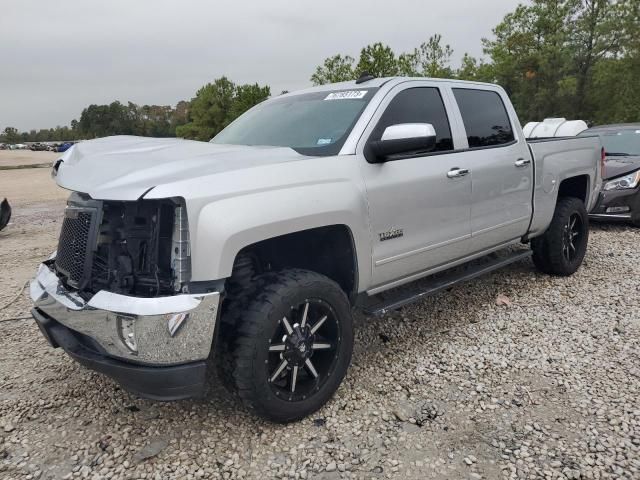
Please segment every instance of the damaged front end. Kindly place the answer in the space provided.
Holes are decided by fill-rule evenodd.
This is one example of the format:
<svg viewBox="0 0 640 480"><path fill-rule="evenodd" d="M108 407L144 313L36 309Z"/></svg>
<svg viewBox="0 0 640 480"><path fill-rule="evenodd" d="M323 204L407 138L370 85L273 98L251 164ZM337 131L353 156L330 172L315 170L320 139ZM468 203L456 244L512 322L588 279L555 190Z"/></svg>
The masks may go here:
<svg viewBox="0 0 640 480"><path fill-rule="evenodd" d="M190 259L187 218L181 200L98 201L74 192L68 202L53 268L65 285L79 292L82 297L87 298L102 290L128 295L150 297L174 294L183 290L188 280L190 269Z"/></svg>
<svg viewBox="0 0 640 480"><path fill-rule="evenodd" d="M149 398L168 400L198 396L204 390L206 365L214 337L222 287L212 284L197 293L190 292L190 260L188 223L184 202L180 199L121 201L94 200L85 195L73 193L68 202L56 254L41 265L37 276L31 283L31 296L35 305L32 313L44 335L54 347L61 347L80 363L113 377L129 390Z"/></svg>

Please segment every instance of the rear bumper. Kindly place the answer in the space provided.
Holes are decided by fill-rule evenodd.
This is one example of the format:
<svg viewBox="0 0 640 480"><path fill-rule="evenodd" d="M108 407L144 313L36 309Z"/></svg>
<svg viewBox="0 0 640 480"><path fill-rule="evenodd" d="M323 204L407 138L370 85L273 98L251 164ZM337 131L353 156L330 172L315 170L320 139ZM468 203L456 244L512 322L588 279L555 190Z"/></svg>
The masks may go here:
<svg viewBox="0 0 640 480"><path fill-rule="evenodd" d="M147 298L132 297L101 291L86 301L72 291L66 289L46 262L40 266L37 276L30 284L30 292L34 305L32 313L42 333L53 347L60 347L79 363L113 378L123 385L126 389L145 397L158 400L173 400L200 395L204 390L206 365L214 340L219 309L220 292L193 295L185 294L167 297Z"/></svg>
<svg viewBox="0 0 640 480"><path fill-rule="evenodd" d="M33 308L32 314L38 326L45 337L54 348L60 347L71 357L81 365L108 376L115 380L127 390L142 397L160 401L170 401L202 396L205 392L206 380L206 362L201 361L178 365L156 367L132 364L112 358L103 352L98 345L89 338L77 333L43 314L39 309Z"/></svg>

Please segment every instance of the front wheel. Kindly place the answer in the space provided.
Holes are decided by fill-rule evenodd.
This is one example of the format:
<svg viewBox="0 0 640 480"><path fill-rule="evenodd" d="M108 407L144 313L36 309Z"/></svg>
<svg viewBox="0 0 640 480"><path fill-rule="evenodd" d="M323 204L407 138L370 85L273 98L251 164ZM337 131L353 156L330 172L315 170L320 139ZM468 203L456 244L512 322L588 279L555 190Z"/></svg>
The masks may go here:
<svg viewBox="0 0 640 480"><path fill-rule="evenodd" d="M566 276L572 275L582 264L587 248L589 232L588 216L583 201L573 197L564 197L559 199L550 226L542 236L532 239L531 243L534 263L538 269L547 274Z"/></svg>
<svg viewBox="0 0 640 480"><path fill-rule="evenodd" d="M240 316L234 351L233 376L238 393L247 407L264 417L277 422L287 422L300 419L317 410L329 400L340 384L350 364L353 346L353 336L351 306L345 294L337 284L325 276L309 271L294 269L261 276L262 289Z"/></svg>

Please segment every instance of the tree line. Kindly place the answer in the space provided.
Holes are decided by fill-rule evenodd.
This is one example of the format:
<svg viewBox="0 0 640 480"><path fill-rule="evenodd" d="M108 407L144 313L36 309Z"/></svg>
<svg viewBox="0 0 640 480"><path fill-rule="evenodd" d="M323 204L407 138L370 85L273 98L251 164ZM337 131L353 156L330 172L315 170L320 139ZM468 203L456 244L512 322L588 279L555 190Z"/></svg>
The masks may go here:
<svg viewBox="0 0 640 480"><path fill-rule="evenodd" d="M636 0L534 0L528 4L521 4L493 29L493 38L481 40L485 59L477 59L466 53L457 69L450 64L454 51L437 33L411 52L397 53L380 42L364 47L357 60L348 55L338 54L324 60L310 79L315 85L355 79L364 72L380 77L399 75L454 78L502 84L509 94L521 119L525 122L556 116L586 120L595 124L640 121L640 2Z"/></svg>
<svg viewBox="0 0 640 480"><path fill-rule="evenodd" d="M457 67L452 65L453 49L436 33L412 51L399 53L381 42L363 47L357 59L347 54L337 54L324 60L311 75L310 81L316 85L356 79L364 72L380 77L397 75L450 78L497 83L507 90L523 122L554 116L583 119L595 124L640 121L640 2L636 0L534 0L509 12L494 29L492 38L482 39L484 58L478 59L466 53ZM34 141L87 139L110 135L123 134L208 140L248 109L271 96L270 87L257 84L238 85L223 77L200 88L190 101L181 101L175 107L114 102L108 105L90 105L68 126L25 132L8 126L0 137L0 141L11 143Z"/></svg>
<svg viewBox="0 0 640 480"><path fill-rule="evenodd" d="M236 85L224 76L200 88L191 101L180 101L175 107L158 105L137 105L131 101L125 105L117 100L107 105L91 105L82 110L79 120L73 119L69 126L58 126L54 128L19 132L15 127L6 127L0 135L0 142L7 143L40 142L88 139L114 135L133 135L155 137L180 137L201 140L208 140L247 110L270 96L270 87L256 84Z"/></svg>

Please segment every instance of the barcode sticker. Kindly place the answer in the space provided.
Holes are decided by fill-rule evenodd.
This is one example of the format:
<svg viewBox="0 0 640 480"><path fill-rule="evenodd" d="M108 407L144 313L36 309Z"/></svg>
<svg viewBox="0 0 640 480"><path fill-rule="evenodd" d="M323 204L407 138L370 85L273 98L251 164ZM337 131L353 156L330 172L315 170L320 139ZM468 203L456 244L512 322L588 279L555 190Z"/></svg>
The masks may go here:
<svg viewBox="0 0 640 480"><path fill-rule="evenodd" d="M324 100L335 100L356 99L361 99L365 97L367 93L366 89L365 91L346 91L334 92L327 95Z"/></svg>

